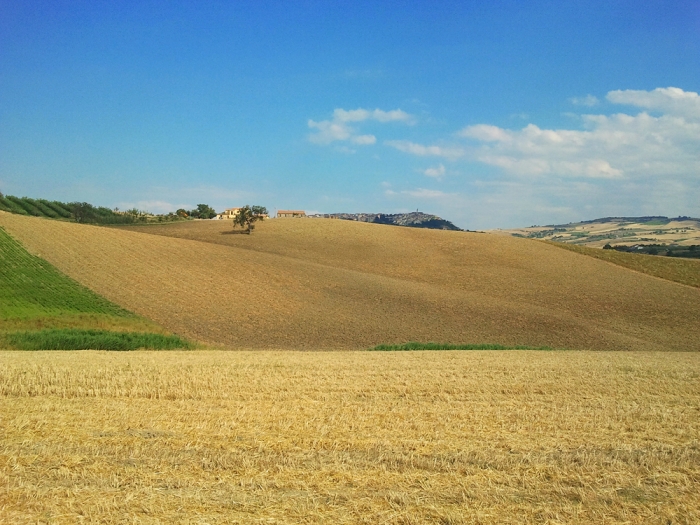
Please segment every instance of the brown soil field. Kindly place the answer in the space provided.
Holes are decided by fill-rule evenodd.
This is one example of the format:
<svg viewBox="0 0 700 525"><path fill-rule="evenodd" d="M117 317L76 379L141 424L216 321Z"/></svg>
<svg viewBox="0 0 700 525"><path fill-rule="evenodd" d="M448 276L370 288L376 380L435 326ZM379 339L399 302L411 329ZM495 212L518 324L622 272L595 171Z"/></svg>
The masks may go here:
<svg viewBox="0 0 700 525"><path fill-rule="evenodd" d="M626 352L229 352L223 351L114 353L85 352L0 352L0 523L109 523L444 524L491 523L514 524L694 524L700 522L700 353Z"/></svg>
<svg viewBox="0 0 700 525"><path fill-rule="evenodd" d="M145 226L141 231L89 226L0 213L0 225L34 254L42 256L66 274L110 300L156 322L175 333L194 340L238 348L349 349L414 340L459 343L486 343L583 349L642 350L700 350L700 291L549 245L511 237L473 233L415 229L333 220L270 220L258 225L253 235L232 235L229 221L195 221L164 226Z"/></svg>

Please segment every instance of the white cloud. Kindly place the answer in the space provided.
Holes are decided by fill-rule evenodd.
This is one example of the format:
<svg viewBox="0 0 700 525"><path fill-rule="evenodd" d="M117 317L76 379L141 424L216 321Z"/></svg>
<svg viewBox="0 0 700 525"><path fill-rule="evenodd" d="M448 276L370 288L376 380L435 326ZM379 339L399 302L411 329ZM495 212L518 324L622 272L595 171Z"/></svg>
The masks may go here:
<svg viewBox="0 0 700 525"><path fill-rule="evenodd" d="M394 121L413 122L413 117L409 114L399 109L395 110L387 111L376 109L372 111L360 108L355 110L346 110L338 108L334 110L333 117L333 121L344 122L359 122L367 120L375 120L381 122L390 122Z"/></svg>
<svg viewBox="0 0 700 525"><path fill-rule="evenodd" d="M371 145L376 143L376 137L372 135L357 135L356 130L348 123L358 123L366 121L374 121L382 123L397 122L408 124L414 124L413 116L399 109L387 111L379 109L369 110L361 108L350 110L339 108L334 110L332 120L315 121L310 118L307 123L309 128L319 130L309 135L309 141L318 144L329 144L336 141L344 141L348 140L359 145Z"/></svg>
<svg viewBox="0 0 700 525"><path fill-rule="evenodd" d="M338 123L327 121L316 122L310 119L308 122L308 128L315 128L319 130L318 132L309 136L309 141L319 144L328 144L334 141L340 141L349 139L351 135L351 131L347 126L342 123Z"/></svg>
<svg viewBox="0 0 700 525"><path fill-rule="evenodd" d="M584 97L575 97L568 99L572 104L577 105L591 107L595 106L599 104L598 98L589 94Z"/></svg>
<svg viewBox="0 0 700 525"><path fill-rule="evenodd" d="M428 168L423 172L426 176L439 179L440 178L445 174L445 168L443 164L440 164L436 167L432 167Z"/></svg>
<svg viewBox="0 0 700 525"><path fill-rule="evenodd" d="M450 196L450 194L438 190L434 190L419 188L415 190L405 190L400 193L406 195L416 198L438 199Z"/></svg>
<svg viewBox="0 0 700 525"><path fill-rule="evenodd" d="M353 143L360 145L371 145L376 143L376 137L373 135L359 135L361 136L356 136L351 139Z"/></svg>
<svg viewBox="0 0 700 525"><path fill-rule="evenodd" d="M685 91L679 88L669 87L667 88L657 88L652 91L634 90L618 90L609 92L606 97L608 101L617 104L625 104L684 118L686 120L700 120L700 97L699 93Z"/></svg>
<svg viewBox="0 0 700 525"><path fill-rule="evenodd" d="M357 150L354 149L344 145L340 146L336 146L334 149L340 153L351 154L355 154Z"/></svg>
<svg viewBox="0 0 700 525"><path fill-rule="evenodd" d="M384 143L402 152L420 156L434 156L443 157L449 159L456 159L464 155L464 149L457 147L446 147L433 145L431 146L427 146L404 140L391 140Z"/></svg>
<svg viewBox="0 0 700 525"><path fill-rule="evenodd" d="M608 93L607 99L612 102L628 104L663 112L659 117L644 112L634 115L622 114L581 116L584 130L542 129L532 123L518 131L485 124L466 127L459 132L460 136L474 140L479 143L470 155L474 160L501 168L511 174L524 177L543 177L552 176L609 179L620 179L654 177L697 177L700 172L700 98L696 93L686 92L676 88L665 88L652 91L615 91Z"/></svg>

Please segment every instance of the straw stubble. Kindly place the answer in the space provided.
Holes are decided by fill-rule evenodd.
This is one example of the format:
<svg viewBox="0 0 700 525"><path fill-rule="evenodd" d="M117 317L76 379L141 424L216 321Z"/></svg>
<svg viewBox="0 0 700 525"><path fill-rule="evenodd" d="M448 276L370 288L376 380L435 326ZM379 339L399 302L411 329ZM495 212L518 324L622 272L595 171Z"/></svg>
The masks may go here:
<svg viewBox="0 0 700 525"><path fill-rule="evenodd" d="M700 386L700 355L693 353L590 353L518 351L472 351L383 353L215 352L119 353L92 352L42 353L3 353L0 362L0 413L2 417L0 521L50 523L252 523L696 523L700 518L697 490L700 477Z"/></svg>

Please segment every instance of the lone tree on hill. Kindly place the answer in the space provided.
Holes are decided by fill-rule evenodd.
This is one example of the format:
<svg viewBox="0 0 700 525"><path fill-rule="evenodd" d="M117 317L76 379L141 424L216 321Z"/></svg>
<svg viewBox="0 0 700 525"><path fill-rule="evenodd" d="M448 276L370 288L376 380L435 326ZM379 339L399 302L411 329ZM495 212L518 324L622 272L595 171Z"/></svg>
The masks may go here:
<svg viewBox="0 0 700 525"><path fill-rule="evenodd" d="M267 209L262 206L252 206L246 205L240 209L233 219L233 227L239 226L245 229L247 234L250 234L254 228L254 222L263 220L267 213Z"/></svg>

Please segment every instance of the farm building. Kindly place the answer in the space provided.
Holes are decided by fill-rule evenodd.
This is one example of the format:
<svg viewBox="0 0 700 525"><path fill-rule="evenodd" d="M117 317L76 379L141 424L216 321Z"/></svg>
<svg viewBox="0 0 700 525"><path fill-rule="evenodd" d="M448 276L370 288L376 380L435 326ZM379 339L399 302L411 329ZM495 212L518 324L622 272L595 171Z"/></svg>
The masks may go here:
<svg viewBox="0 0 700 525"><path fill-rule="evenodd" d="M236 208L231 208L227 209L223 212L220 214L218 214L216 218L221 219L233 219L239 213L240 207L234 207Z"/></svg>
<svg viewBox="0 0 700 525"><path fill-rule="evenodd" d="M277 218L287 218L304 217L306 216L305 211L301 210L278 210L277 214Z"/></svg>

